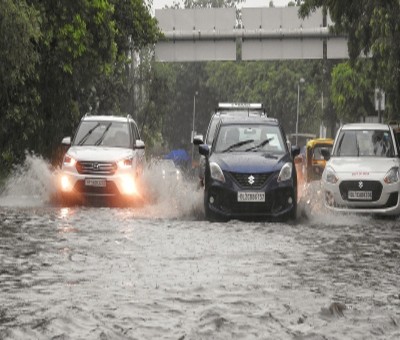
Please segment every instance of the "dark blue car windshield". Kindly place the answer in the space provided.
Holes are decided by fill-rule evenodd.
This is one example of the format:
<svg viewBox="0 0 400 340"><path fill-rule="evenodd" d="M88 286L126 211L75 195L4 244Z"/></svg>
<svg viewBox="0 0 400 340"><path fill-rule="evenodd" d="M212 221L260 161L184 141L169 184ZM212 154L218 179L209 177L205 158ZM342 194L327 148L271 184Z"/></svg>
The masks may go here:
<svg viewBox="0 0 400 340"><path fill-rule="evenodd" d="M278 126L273 126L258 124L244 124L240 125L236 124L230 125L223 125L220 129L214 145L214 152L218 153L227 152L268 152L282 154L286 152L286 146L280 130Z"/></svg>

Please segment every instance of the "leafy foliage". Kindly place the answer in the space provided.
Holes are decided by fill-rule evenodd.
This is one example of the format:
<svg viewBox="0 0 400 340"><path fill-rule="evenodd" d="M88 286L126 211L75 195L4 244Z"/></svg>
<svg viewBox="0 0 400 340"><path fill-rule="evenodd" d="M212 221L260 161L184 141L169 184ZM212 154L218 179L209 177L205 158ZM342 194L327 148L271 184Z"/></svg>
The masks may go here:
<svg viewBox="0 0 400 340"><path fill-rule="evenodd" d="M1 167L0 172L11 167L14 161L23 158L21 154L15 154L14 146L17 145L21 148L26 148L30 145L29 140L34 136L35 132L43 123L43 119L38 115L36 108L40 101L40 97L36 87L38 76L36 69L40 56L36 48L37 43L41 37L40 24L41 20L38 11L32 6L27 5L24 1L10 0L2 0L0 4L0 147L0 159Z"/></svg>
<svg viewBox="0 0 400 340"><path fill-rule="evenodd" d="M338 118L346 122L354 122L359 121L364 117L369 115L374 109L371 101L373 85L370 80L362 70L366 68L370 63L366 62L360 62L358 68L352 68L349 63L341 63L334 68L332 72L332 99L338 114Z"/></svg>
<svg viewBox="0 0 400 340"><path fill-rule="evenodd" d="M133 53L156 41L160 35L155 18L151 17L148 7L140 0L78 0L69 2L48 0L2 0L0 4L0 103L1 107L0 160L8 170L12 163L23 160L26 148L50 158L55 156L53 152L59 144L63 136L70 135L85 112L112 111L116 113L129 113L133 87L130 85Z"/></svg>
<svg viewBox="0 0 400 340"><path fill-rule="evenodd" d="M363 1L331 0L304 0L300 12L304 17L317 8L326 6L335 24L336 32L343 32L348 34L348 47L351 60L350 66L355 69L354 76L360 76L358 81L363 82L363 74L368 75L370 88L367 92L371 95L375 87L381 88L387 93L386 98L388 102L386 115L388 120L400 118L400 46L398 42L400 38L400 18L398 14L400 10L400 2L393 0L384 1L368 0ZM353 97L362 98L361 93L347 92L340 95L345 97L338 101L350 103ZM356 60L362 55L370 57L372 65L365 63L357 64ZM361 86L350 89L353 91L365 89Z"/></svg>

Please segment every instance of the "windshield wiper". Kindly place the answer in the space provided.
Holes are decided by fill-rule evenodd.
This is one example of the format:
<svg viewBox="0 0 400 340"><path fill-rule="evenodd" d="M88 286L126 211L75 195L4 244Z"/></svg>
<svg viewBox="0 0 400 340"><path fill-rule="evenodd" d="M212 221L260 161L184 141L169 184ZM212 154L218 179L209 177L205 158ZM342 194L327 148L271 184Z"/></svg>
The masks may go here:
<svg viewBox="0 0 400 340"><path fill-rule="evenodd" d="M278 156L274 155L270 153L265 153L261 155L264 156L262 157L274 159L278 159Z"/></svg>
<svg viewBox="0 0 400 340"><path fill-rule="evenodd" d="M81 146L82 145L83 145L92 133L100 124L101 123L97 123L94 127L89 130L81 139L78 143L77 145Z"/></svg>
<svg viewBox="0 0 400 340"><path fill-rule="evenodd" d="M106 134L112 124L112 122L110 122L106 127L104 131L100 137L100 138L93 144L97 146L100 145L102 141L103 141Z"/></svg>
<svg viewBox="0 0 400 340"><path fill-rule="evenodd" d="M223 153L233 150L235 148L240 147L247 144L254 142L254 140L252 139L248 139L250 140L245 140L234 144L225 149L226 150L220 151Z"/></svg>
<svg viewBox="0 0 400 340"><path fill-rule="evenodd" d="M245 150L246 152L249 151L255 151L260 148L264 146L274 139L274 137L270 137L272 138L268 138L263 141L259 144L250 148L249 148Z"/></svg>

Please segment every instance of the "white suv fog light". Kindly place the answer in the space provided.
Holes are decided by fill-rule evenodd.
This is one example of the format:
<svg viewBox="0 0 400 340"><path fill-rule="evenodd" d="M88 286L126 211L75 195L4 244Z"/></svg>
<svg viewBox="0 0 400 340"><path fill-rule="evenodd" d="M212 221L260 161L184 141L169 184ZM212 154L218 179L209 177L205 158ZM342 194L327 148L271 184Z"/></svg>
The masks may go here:
<svg viewBox="0 0 400 340"><path fill-rule="evenodd" d="M61 190L64 192L68 192L72 191L72 184L68 176L64 175L61 178Z"/></svg>
<svg viewBox="0 0 400 340"><path fill-rule="evenodd" d="M213 196L210 196L209 200L210 204L214 204L215 200Z"/></svg>
<svg viewBox="0 0 400 340"><path fill-rule="evenodd" d="M132 195L137 193L137 190L136 185L134 179L130 176L124 176L122 179L122 189L124 194L128 195Z"/></svg>
<svg viewBox="0 0 400 340"><path fill-rule="evenodd" d="M288 200L288 204L292 204L293 200L292 197L289 197Z"/></svg>

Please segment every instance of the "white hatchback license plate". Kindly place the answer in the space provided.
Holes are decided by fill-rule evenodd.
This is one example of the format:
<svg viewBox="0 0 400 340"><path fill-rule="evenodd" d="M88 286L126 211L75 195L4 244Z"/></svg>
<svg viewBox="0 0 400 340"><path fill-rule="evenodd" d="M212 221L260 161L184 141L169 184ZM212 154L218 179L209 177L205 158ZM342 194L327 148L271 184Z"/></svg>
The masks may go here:
<svg viewBox="0 0 400 340"><path fill-rule="evenodd" d="M104 179L98 179L89 178L85 179L85 186L100 187L106 187L106 180Z"/></svg>
<svg viewBox="0 0 400 340"><path fill-rule="evenodd" d="M238 202L265 202L265 193L263 192L238 192L238 197L237 195Z"/></svg>
<svg viewBox="0 0 400 340"><path fill-rule="evenodd" d="M372 191L348 191L348 197L349 199L358 200L372 200Z"/></svg>

